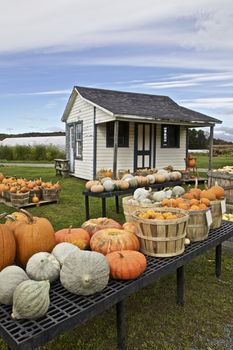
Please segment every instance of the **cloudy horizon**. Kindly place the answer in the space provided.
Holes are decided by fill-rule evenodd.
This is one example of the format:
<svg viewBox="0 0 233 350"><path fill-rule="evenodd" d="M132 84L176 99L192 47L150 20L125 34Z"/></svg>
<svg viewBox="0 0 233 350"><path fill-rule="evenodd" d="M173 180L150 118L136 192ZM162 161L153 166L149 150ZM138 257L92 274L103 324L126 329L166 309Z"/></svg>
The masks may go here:
<svg viewBox="0 0 233 350"><path fill-rule="evenodd" d="M131 91L169 96L181 105L220 119L224 122L215 128L215 136L220 135L227 140L233 140L232 124L233 108L233 40L233 28L232 24L233 8L233 1L201 0L193 1L165 0L161 3L150 0L143 2L136 0L120 0L116 3L105 0L88 0L84 3L79 0L51 0L47 2L43 0L37 6L28 0L6 2L2 0L0 6L0 119L2 123L2 132L19 132L64 130L61 118L73 86L78 85L126 91Z"/></svg>

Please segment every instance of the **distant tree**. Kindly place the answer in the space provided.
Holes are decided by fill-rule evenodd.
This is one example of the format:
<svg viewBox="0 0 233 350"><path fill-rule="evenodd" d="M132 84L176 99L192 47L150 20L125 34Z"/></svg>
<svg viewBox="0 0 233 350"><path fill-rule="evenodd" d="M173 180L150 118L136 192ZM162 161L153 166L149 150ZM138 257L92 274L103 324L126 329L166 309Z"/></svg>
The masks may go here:
<svg viewBox="0 0 233 350"><path fill-rule="evenodd" d="M189 129L189 149L206 149L208 145L208 139L206 136L204 131L200 129L199 130L195 129Z"/></svg>

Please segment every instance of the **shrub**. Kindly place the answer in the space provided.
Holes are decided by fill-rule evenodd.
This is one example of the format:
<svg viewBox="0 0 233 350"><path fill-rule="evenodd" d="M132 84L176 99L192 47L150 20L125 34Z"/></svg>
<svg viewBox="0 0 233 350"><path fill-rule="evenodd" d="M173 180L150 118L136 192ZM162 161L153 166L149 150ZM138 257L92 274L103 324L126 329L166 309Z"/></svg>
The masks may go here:
<svg viewBox="0 0 233 350"><path fill-rule="evenodd" d="M25 145L5 146L1 145L0 148L0 160L26 161L52 161L56 158L65 158L65 152L57 147L57 146L51 144L49 145Z"/></svg>

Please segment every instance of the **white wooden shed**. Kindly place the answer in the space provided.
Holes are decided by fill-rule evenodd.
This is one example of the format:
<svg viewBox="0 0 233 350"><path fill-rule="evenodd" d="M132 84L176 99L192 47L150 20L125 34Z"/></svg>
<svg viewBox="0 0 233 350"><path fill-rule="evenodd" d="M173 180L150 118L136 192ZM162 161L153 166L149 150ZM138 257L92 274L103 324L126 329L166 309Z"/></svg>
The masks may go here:
<svg viewBox="0 0 233 350"><path fill-rule="evenodd" d="M117 91L75 86L69 99L61 120L66 123L66 147L67 157L70 161L70 174L83 179L94 179L99 169L113 169L115 175L119 169L128 169L133 172L142 167L161 168L170 165L177 169L185 169L184 159L187 155L188 137L188 128L203 127L210 127L210 142L209 165L211 169L212 155L213 131L216 123L221 123L221 121L198 112L182 107L170 98L166 96Z"/></svg>

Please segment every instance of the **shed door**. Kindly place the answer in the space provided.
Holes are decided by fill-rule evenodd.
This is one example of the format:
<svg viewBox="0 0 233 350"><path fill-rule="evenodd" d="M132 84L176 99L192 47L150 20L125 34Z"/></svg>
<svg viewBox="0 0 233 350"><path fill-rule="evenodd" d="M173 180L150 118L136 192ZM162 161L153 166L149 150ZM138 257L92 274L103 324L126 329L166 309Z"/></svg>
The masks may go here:
<svg viewBox="0 0 233 350"><path fill-rule="evenodd" d="M74 168L75 150L75 127L74 125L70 125L69 128L69 152L70 168L70 172L72 173L74 172Z"/></svg>
<svg viewBox="0 0 233 350"><path fill-rule="evenodd" d="M151 168L151 150L152 142L151 144L152 138L152 124L136 123L135 126L135 146L134 167L134 171L135 171L140 168Z"/></svg>

